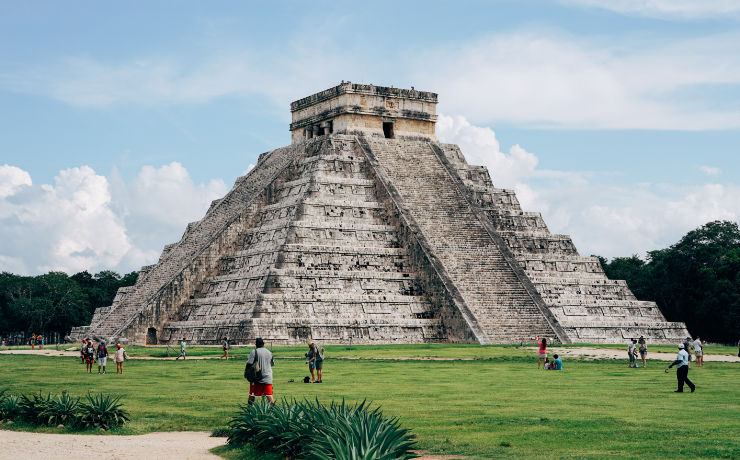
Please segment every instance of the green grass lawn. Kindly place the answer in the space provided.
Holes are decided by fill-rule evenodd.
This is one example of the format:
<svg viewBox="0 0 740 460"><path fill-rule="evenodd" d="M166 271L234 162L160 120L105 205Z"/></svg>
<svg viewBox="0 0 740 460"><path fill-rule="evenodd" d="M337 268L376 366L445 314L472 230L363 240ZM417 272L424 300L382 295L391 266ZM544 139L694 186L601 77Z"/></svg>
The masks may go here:
<svg viewBox="0 0 740 460"><path fill-rule="evenodd" d="M398 416L417 435L420 448L438 453L452 453L482 458L602 458L608 456L631 458L738 458L740 454L740 370L736 363L708 363L704 368L691 370L690 377L699 387L696 393L675 394L675 372L664 374L665 363L649 362L647 369L630 369L620 360L588 361L566 360L564 372L538 371L534 354L513 347L458 345L405 345L356 347L328 346L324 385L298 383L308 372L300 357L305 350L301 347L276 347L275 390L277 397L361 400L366 398L382 406L386 414ZM133 420L113 433L135 434L153 431L210 430L225 425L238 404L245 402L249 386L242 376L244 360L127 361L124 376L115 376L115 365L109 375L86 374L78 359L19 355L0 355L0 387L15 393L65 390L78 395L97 390L120 395ZM376 357L444 357L479 358L474 361L435 361L331 360L332 356ZM219 356L219 349L194 346L190 354L204 353ZM159 353L159 348L130 347L132 354ZM248 349L235 348L232 354L243 355ZM63 429L42 428L38 431L59 432ZM17 424L13 429L31 429ZM222 454L234 458L233 451Z"/></svg>

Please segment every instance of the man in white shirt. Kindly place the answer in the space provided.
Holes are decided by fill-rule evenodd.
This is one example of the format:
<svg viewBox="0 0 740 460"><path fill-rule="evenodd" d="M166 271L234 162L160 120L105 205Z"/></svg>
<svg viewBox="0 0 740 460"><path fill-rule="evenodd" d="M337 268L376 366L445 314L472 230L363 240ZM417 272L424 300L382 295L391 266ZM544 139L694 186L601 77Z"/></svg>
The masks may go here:
<svg viewBox="0 0 740 460"><path fill-rule="evenodd" d="M674 392L683 392L684 382L690 387L692 393L695 391L695 385L688 379L689 361L689 356L683 343L678 345L679 351L676 360L667 367L670 368L677 364L677 371L678 389Z"/></svg>
<svg viewBox="0 0 740 460"><path fill-rule="evenodd" d="M629 360L628 367L632 368L636 368L637 367L636 362L635 363L637 353L636 348L636 339L632 338L628 345L628 358Z"/></svg>
<svg viewBox="0 0 740 460"><path fill-rule="evenodd" d="M693 347L697 365L699 367L703 366L703 353L702 342L699 336L698 335L692 345Z"/></svg>

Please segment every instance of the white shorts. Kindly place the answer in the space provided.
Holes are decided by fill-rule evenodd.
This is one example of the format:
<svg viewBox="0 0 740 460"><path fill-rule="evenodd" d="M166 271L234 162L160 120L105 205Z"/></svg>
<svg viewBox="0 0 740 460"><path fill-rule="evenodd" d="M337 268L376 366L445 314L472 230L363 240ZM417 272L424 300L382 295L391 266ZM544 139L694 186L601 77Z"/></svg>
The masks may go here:
<svg viewBox="0 0 740 460"><path fill-rule="evenodd" d="M698 357L699 357L703 356L703 350L698 350L696 351L695 352L695 356Z"/></svg>
<svg viewBox="0 0 740 460"><path fill-rule="evenodd" d="M541 353L540 355L539 353L539 358L547 358L547 354L545 353Z"/></svg>
<svg viewBox="0 0 740 460"><path fill-rule="evenodd" d="M102 358L98 358L98 365L104 367L106 367L107 359L107 357L100 357Z"/></svg>

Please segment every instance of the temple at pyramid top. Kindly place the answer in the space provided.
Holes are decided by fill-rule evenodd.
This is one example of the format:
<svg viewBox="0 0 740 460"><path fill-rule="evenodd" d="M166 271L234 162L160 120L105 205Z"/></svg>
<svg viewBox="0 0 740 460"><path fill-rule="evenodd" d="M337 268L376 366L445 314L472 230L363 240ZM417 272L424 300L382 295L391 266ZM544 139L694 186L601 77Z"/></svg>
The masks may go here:
<svg viewBox="0 0 740 460"><path fill-rule="evenodd" d="M343 82L339 85L314 94L291 103L292 121L290 128L293 144L318 136L329 134L356 134L381 135L386 138L423 138L436 140L435 133L437 93L407 89Z"/></svg>

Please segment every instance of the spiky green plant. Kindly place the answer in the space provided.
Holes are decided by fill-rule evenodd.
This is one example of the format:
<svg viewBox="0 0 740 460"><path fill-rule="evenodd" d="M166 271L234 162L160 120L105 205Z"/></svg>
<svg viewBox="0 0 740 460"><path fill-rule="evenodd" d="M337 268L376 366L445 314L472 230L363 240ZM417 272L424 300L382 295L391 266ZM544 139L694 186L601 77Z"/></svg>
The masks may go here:
<svg viewBox="0 0 740 460"><path fill-rule="evenodd" d="M79 406L79 414L78 423L83 428L98 428L109 429L117 426L121 426L130 419L128 412L122 408L120 401L120 397L98 393L99 394L88 394L85 401L81 402Z"/></svg>
<svg viewBox="0 0 740 460"><path fill-rule="evenodd" d="M21 400L18 396L14 395L9 395L5 394L0 401L0 420L4 419L9 420L13 420L19 417L21 410L21 405L20 407Z"/></svg>
<svg viewBox="0 0 740 460"><path fill-rule="evenodd" d="M80 409L79 398L75 398L64 392L60 395L51 399L40 415L46 425L68 424L76 422L79 416Z"/></svg>
<svg viewBox="0 0 740 460"><path fill-rule="evenodd" d="M264 401L261 401L254 404L246 404L240 405L240 410L232 418L229 423L231 431L228 437L228 444L240 444L251 443L253 438L260 432L255 422L268 417L272 408L270 404Z"/></svg>
<svg viewBox="0 0 740 460"><path fill-rule="evenodd" d="M51 399L51 394L39 392L28 395L21 395L19 403L19 415L21 419L27 422L38 425L44 424L44 418L43 414L49 407Z"/></svg>

